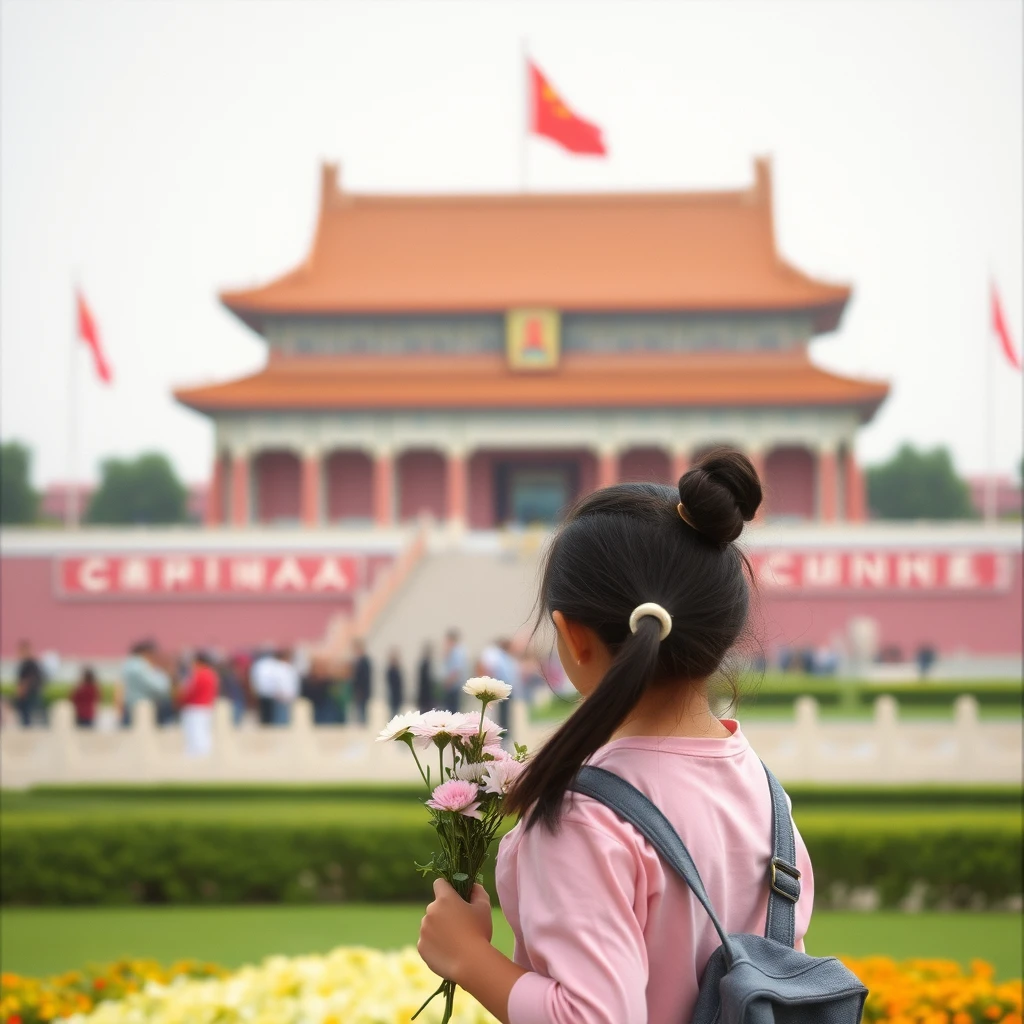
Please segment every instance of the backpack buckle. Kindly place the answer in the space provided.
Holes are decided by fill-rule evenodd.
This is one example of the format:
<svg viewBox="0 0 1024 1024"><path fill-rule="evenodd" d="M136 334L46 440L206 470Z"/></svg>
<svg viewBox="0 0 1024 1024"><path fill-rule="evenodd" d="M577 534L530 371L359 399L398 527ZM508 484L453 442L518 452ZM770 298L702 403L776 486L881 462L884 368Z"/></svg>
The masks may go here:
<svg viewBox="0 0 1024 1024"><path fill-rule="evenodd" d="M770 886L773 891L795 903L799 900L801 890L800 878L802 874L795 866L778 857L773 857L770 866Z"/></svg>

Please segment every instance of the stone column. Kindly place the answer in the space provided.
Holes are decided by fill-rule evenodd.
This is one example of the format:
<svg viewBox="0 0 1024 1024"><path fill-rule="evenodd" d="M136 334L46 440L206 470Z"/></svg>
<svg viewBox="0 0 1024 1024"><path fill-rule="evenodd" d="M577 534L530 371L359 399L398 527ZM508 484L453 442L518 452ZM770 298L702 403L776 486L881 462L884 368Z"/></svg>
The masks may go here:
<svg viewBox="0 0 1024 1024"><path fill-rule="evenodd" d="M765 450L759 443L748 447L746 454L751 462L761 483L762 489L762 501L753 521L759 524L764 523L768 501L768 491L766 477L766 459Z"/></svg>
<svg viewBox="0 0 1024 1024"><path fill-rule="evenodd" d="M321 525L322 515L322 460L320 452L311 448L304 453L302 463L301 494L301 517L304 526L315 527Z"/></svg>
<svg viewBox="0 0 1024 1024"><path fill-rule="evenodd" d="M852 443L846 446L845 473L846 520L850 522L864 522L867 517L865 488L863 474L857 462Z"/></svg>
<svg viewBox="0 0 1024 1024"><path fill-rule="evenodd" d="M454 526L465 526L468 522L468 459L465 451L459 448L452 448L447 452L446 473L446 512L449 523Z"/></svg>
<svg viewBox="0 0 1024 1024"><path fill-rule="evenodd" d="M690 466L690 451L688 447L675 447L672 451L672 479L671 483L678 483L679 479L687 472Z"/></svg>
<svg viewBox="0 0 1024 1024"><path fill-rule="evenodd" d="M238 450L232 453L231 492L231 520L234 526L245 526L251 523L251 473L250 468L251 460L249 452L244 450Z"/></svg>
<svg viewBox="0 0 1024 1024"><path fill-rule="evenodd" d="M223 489L224 485L223 458L219 450L215 454L208 491L204 519L206 526L213 526L221 524L225 519L223 506L224 502Z"/></svg>
<svg viewBox="0 0 1024 1024"><path fill-rule="evenodd" d="M373 470L373 507L375 524L380 527L390 527L394 525L395 518L394 457L390 449L379 449L375 454Z"/></svg>
<svg viewBox="0 0 1024 1024"><path fill-rule="evenodd" d="M818 456L818 471L817 475L818 489L818 519L823 522L835 522L838 515L838 476L837 455L834 445L823 444L819 447Z"/></svg>
<svg viewBox="0 0 1024 1024"><path fill-rule="evenodd" d="M597 488L612 486L618 482L619 472L619 452L614 446L608 445L599 449L598 456Z"/></svg>

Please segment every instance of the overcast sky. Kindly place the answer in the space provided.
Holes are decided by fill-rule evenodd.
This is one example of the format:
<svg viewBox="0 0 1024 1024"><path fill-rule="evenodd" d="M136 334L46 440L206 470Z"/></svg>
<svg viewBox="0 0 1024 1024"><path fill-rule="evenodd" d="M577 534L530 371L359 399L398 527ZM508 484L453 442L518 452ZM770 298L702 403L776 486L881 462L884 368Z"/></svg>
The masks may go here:
<svg viewBox="0 0 1024 1024"><path fill-rule="evenodd" d="M887 457L901 441L949 445L962 472L986 469L986 354L993 353L997 469L1010 473L1021 457L1021 378L1002 361L989 328L988 278L997 279L1018 350L1023 330L1022 197L1022 3L1017 0L880 0L564 3L218 0L0 0L0 339L2 362L0 433L33 446L37 484L67 478L73 281L79 280L96 315L117 380L110 389L96 383L79 344L78 476L94 479L102 456L165 449L187 480L205 479L212 453L211 425L169 397L175 385L233 378L262 365L264 344L217 303L218 289L266 281L301 261L311 240L321 159L340 160L344 187L367 192L497 191L518 189L524 110L523 41L573 108L602 127L612 153L606 162L572 157L540 139L528 143L529 184L534 191L732 188L750 184L755 154L774 156L778 239L784 256L809 273L855 286L840 332L813 343L813 358L828 369L891 381L892 395L858 442L867 463Z"/></svg>

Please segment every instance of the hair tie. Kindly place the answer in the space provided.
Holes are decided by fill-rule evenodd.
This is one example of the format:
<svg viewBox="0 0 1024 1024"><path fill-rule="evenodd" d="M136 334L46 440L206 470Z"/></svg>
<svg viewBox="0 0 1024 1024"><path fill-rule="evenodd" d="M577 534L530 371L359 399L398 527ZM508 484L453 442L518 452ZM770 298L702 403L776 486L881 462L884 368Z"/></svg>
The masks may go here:
<svg viewBox="0 0 1024 1024"><path fill-rule="evenodd" d="M682 502L679 502L676 507L678 513L681 519L689 526L696 531L700 532L696 526L688 516L686 509Z"/></svg>
<svg viewBox="0 0 1024 1024"><path fill-rule="evenodd" d="M655 617L661 624L660 641L664 641L670 633L672 628L672 619L669 613L659 604L652 602L646 602L637 606L630 615L629 623L630 629L633 634L637 632L639 620L644 617Z"/></svg>

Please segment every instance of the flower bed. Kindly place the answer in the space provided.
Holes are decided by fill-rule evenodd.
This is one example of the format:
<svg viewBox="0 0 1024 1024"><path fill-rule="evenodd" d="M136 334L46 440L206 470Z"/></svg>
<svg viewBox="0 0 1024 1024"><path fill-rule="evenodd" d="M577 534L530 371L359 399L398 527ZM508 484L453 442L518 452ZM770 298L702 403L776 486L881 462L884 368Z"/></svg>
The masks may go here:
<svg viewBox="0 0 1024 1024"><path fill-rule="evenodd" d="M261 964L230 973L202 965L180 965L162 973L153 964L129 965L130 971L119 965L97 973L69 974L43 981L4 974L0 994L0 1021L4 1024L44 1024L63 1020L80 1024L231 1024L406 1024L440 982L412 948L390 953L351 947L338 949L324 956L270 957ZM495 1019L464 992L457 992L452 1024L495 1024ZM432 1003L416 1021L435 1024L442 1018L443 1004ZM117 991L118 999L94 995L90 988L98 980L104 992ZM130 983L122 978L131 973Z"/></svg>
<svg viewBox="0 0 1024 1024"><path fill-rule="evenodd" d="M67 972L45 980L23 977L6 971L0 977L0 1021L4 1024L40 1024L88 1013L102 1003L111 1002L116 1004L150 984L166 986L190 979L221 978L230 973L217 965L184 960L166 968L151 960L121 960L101 968Z"/></svg>
<svg viewBox="0 0 1024 1024"><path fill-rule="evenodd" d="M845 961L867 986L870 992L863 1019L866 1024L993 1024L1022 1024L1022 980L999 983L995 981L993 968L986 962L974 960L969 971L964 971L959 964L941 960L913 960L897 963L883 956Z"/></svg>
<svg viewBox="0 0 1024 1024"><path fill-rule="evenodd" d="M5 1024L43 1024L64 1020L78 1024L213 1024L238 1024L243 1021L272 1024L405 1024L439 982L411 948L391 953L359 948L340 948L325 956L273 957L256 966L229 973L213 965L185 961L166 970L149 961L122 961L99 971L73 972L42 981L4 973L0 987L0 1023ZM864 1017L865 1024L1022 1024L1022 981L995 982L991 965L976 960L966 972L958 964L939 960L913 960L900 963L881 957L844 961L871 989ZM494 1018L461 990L455 1000L454 1024L493 1024ZM432 1024L439 1020L442 1006L431 1005L417 1020Z"/></svg>

